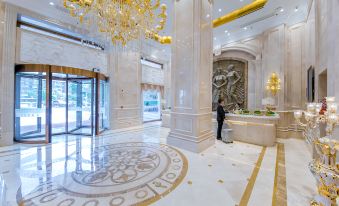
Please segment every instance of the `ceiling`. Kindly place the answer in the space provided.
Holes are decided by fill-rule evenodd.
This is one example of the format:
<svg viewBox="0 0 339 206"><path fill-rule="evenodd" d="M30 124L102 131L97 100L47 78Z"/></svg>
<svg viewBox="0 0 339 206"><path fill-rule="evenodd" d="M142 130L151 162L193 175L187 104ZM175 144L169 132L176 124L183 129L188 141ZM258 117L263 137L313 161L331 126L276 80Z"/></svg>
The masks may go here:
<svg viewBox="0 0 339 206"><path fill-rule="evenodd" d="M283 24L292 25L304 21L307 17L309 4L313 0L268 0L268 2L264 8L256 12L214 29L214 46L222 45L257 35L270 28ZM2 0L30 10L31 10L44 16L74 25L79 24L76 20L70 17L68 13L63 8L63 0ZM216 18L252 2L254 0L214 0L213 11L213 17ZM160 34L165 35L172 35L172 24L173 0L161 0L163 4L166 3L168 7L168 22L165 30ZM157 51L154 57L162 55L169 56L170 54L170 46L159 45L159 44L152 42L151 47ZM54 3L54 5L50 5L50 1Z"/></svg>

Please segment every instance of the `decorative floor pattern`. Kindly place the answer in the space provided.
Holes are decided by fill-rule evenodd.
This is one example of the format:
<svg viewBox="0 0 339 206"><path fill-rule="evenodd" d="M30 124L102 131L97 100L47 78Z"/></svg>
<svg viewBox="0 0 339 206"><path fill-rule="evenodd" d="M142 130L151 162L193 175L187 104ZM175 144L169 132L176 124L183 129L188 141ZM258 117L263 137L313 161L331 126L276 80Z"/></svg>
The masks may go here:
<svg viewBox="0 0 339 206"><path fill-rule="evenodd" d="M52 144L44 145L35 145L17 144L7 147L0 147L0 174L4 179L6 193L5 198L5 206L28 205L73 206L145 205L160 206L232 206L239 205L245 198L247 206L272 206L272 202L276 201L278 197L282 197L288 206L307 206L317 192L316 182L308 168L308 164L312 157L305 141L294 139L279 140L284 146L284 153L281 146L264 148L259 146L236 142L232 144L225 144L220 141L216 141L215 145L199 154L166 146L166 138L171 130L160 127L160 122L153 122L136 127L111 131L107 131L98 137L94 137L66 135L54 136ZM276 195L280 189L284 185L286 196ZM175 162L174 157L176 153L183 162ZM175 165L181 165L183 169L178 169ZM187 160L190 166L187 169Z"/></svg>
<svg viewBox="0 0 339 206"><path fill-rule="evenodd" d="M175 188L182 180L185 176L187 171L187 161L184 155L177 150L169 146L156 143L131 142L127 143L114 144L97 147L90 151L88 158L81 154L88 151L79 151L67 157L65 161L54 161L53 163L41 162L42 165L46 165L46 180L20 201L20 205L30 206L37 205L53 205L57 206L76 205L89 206L108 205L112 206L129 205L147 205L159 199ZM51 167L56 164L64 164L66 170L70 170L61 175L51 177ZM25 165L27 172L36 173L31 175L38 175L39 171L36 171L36 164Z"/></svg>

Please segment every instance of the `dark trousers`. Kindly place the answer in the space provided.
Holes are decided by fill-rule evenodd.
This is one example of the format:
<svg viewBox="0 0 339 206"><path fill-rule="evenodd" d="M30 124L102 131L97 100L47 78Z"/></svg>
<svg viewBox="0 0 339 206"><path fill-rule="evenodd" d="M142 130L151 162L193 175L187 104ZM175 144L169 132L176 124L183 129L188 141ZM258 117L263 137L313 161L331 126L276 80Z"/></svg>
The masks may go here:
<svg viewBox="0 0 339 206"><path fill-rule="evenodd" d="M223 121L218 121L218 126L217 135L217 139L222 139L221 135L223 124L224 121L222 120Z"/></svg>

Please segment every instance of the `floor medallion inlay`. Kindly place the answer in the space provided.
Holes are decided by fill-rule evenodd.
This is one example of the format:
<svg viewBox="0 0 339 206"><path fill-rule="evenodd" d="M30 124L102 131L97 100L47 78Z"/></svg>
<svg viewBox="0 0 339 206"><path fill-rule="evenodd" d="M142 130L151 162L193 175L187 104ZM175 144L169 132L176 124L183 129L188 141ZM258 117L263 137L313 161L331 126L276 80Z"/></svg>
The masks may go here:
<svg viewBox="0 0 339 206"><path fill-rule="evenodd" d="M53 176L48 173L49 177L31 192L18 201L20 205L88 205L142 205L151 203L159 199L170 192L180 183L187 173L187 161L184 155L176 149L166 145L154 143L132 142L134 143L124 143L100 146L93 148L83 148L82 152L70 154L66 159L50 164L47 162L41 163L46 165L46 170L49 171L53 168L54 164L65 164L65 172L60 175Z"/></svg>

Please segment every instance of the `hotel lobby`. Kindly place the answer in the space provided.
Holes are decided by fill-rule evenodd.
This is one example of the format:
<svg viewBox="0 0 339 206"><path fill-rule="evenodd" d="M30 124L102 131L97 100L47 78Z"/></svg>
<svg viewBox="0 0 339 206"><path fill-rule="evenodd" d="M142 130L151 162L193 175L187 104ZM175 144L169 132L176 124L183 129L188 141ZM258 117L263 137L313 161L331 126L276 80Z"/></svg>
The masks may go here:
<svg viewBox="0 0 339 206"><path fill-rule="evenodd" d="M0 206L149 206L339 206L339 118L338 114L339 90L339 16L335 14L339 6L339 0L0 0Z"/></svg>

